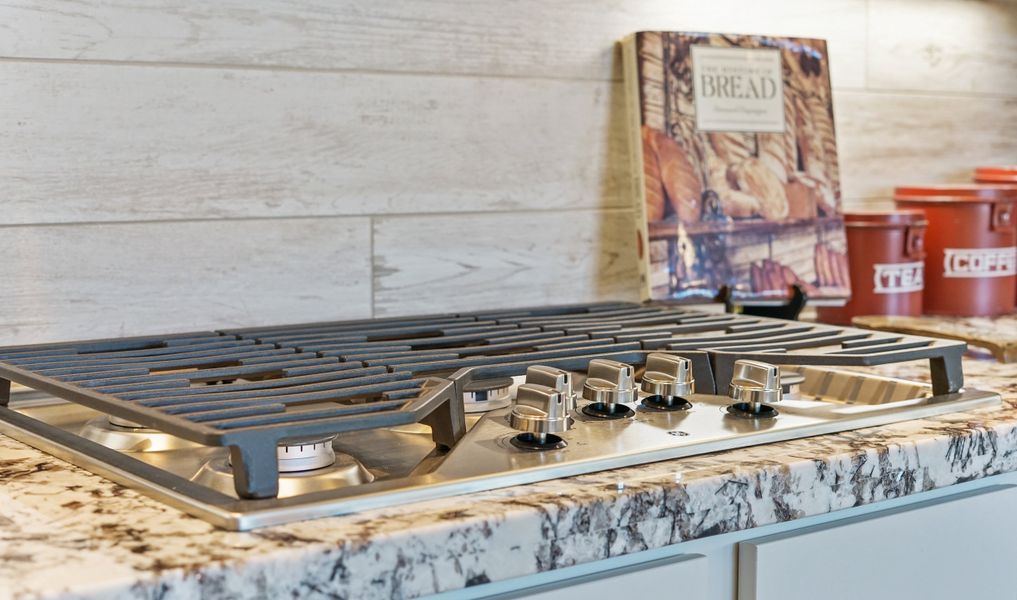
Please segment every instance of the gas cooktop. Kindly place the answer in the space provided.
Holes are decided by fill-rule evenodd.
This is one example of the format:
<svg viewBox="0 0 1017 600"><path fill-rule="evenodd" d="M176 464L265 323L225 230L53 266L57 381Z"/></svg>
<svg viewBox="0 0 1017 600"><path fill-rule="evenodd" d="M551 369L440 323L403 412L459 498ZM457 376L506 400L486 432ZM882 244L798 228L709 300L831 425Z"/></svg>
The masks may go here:
<svg viewBox="0 0 1017 600"><path fill-rule="evenodd" d="M962 342L666 306L611 303L280 326L0 348L0 432L226 528L240 530L753 445L847 430L998 404L999 395L963 388ZM839 368L900 362L928 359L931 386Z"/></svg>

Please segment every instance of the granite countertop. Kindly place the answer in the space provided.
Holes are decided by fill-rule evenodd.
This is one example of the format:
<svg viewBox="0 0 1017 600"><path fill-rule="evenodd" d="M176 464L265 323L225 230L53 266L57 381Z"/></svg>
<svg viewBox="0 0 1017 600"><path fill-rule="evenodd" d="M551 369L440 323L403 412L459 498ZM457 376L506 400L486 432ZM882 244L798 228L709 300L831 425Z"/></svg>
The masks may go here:
<svg viewBox="0 0 1017 600"><path fill-rule="evenodd" d="M1017 313L998 317L953 317L931 316L910 317L902 316L862 316L853 318L853 325L868 328L909 334L948 338L962 340L971 345L989 350L1001 362L1017 362Z"/></svg>
<svg viewBox="0 0 1017 600"><path fill-rule="evenodd" d="M965 358L967 385L1002 392L1005 401L1001 407L720 453L361 513L239 533L224 531L0 435L0 598L163 598L312 597L347 598L410 597L521 576L721 533L804 517L924 491L1017 469L1017 365ZM888 366L881 373L916 378L928 371L924 364Z"/></svg>

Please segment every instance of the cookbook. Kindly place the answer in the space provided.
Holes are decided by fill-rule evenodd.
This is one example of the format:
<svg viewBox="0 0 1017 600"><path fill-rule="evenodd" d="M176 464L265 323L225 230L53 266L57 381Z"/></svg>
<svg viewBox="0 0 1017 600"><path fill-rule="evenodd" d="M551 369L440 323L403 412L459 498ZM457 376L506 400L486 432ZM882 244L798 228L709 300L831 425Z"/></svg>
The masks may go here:
<svg viewBox="0 0 1017 600"><path fill-rule="evenodd" d="M850 293L827 49L823 39L671 32L637 32L622 41L641 280L644 300L701 301L715 299L723 290L739 302L764 304L782 302L796 283L814 304L843 303Z"/></svg>

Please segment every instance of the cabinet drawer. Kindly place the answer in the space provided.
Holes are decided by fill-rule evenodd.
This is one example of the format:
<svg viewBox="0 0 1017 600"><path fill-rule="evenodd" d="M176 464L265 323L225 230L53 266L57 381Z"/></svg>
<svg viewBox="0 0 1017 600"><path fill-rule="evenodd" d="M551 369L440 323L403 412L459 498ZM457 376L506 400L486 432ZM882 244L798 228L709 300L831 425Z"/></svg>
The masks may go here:
<svg viewBox="0 0 1017 600"><path fill-rule="evenodd" d="M628 599L649 598L656 600L699 600L705 597L707 572L706 558L700 555L693 554L671 557L568 579L541 586L528 588L515 592L494 596L490 600L505 600L519 598L530 600L588 600L602 598Z"/></svg>
<svg viewBox="0 0 1017 600"><path fill-rule="evenodd" d="M1017 515L1017 486L995 486L935 500L739 543L738 600L837 600L921 598L925 600L967 598L1017 598Z"/></svg>

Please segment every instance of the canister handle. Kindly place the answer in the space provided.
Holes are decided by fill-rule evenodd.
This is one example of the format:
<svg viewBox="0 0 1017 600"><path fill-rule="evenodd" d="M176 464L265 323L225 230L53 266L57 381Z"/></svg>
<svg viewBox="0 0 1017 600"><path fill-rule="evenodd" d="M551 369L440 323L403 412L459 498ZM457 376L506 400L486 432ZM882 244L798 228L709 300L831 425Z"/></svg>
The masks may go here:
<svg viewBox="0 0 1017 600"><path fill-rule="evenodd" d="M990 231L995 232L1013 232L1015 228L1014 204L1010 202L996 202L992 204L992 211Z"/></svg>
<svg viewBox="0 0 1017 600"><path fill-rule="evenodd" d="M925 258L924 233L925 228L924 225L920 227L907 227L905 233L905 240L904 255L909 258L917 260Z"/></svg>

